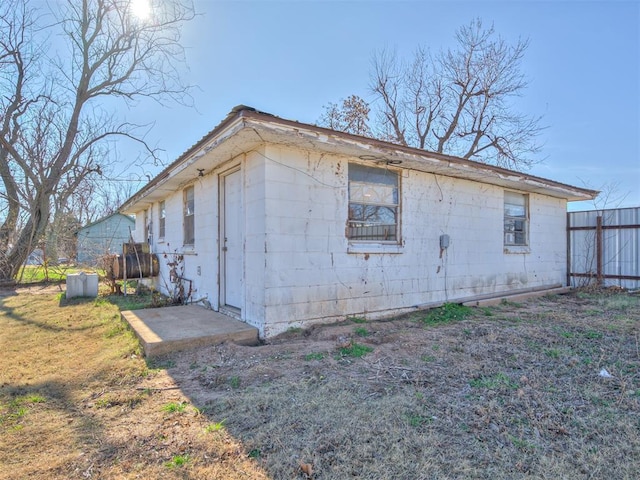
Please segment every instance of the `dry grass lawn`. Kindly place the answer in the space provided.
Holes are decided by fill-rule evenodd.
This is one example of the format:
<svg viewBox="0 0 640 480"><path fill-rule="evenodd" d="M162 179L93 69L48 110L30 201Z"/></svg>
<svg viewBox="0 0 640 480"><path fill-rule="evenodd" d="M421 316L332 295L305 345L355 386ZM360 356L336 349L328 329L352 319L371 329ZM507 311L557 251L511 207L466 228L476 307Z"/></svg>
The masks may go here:
<svg viewBox="0 0 640 480"><path fill-rule="evenodd" d="M228 433L210 426L210 420L192 405L164 370L147 364L139 355L137 342L120 319L118 308L104 300L62 299L62 294L25 294L0 297L0 347L2 362L0 373L0 479L129 479L178 478L261 479L268 478L256 461L248 457L243 446Z"/></svg>
<svg viewBox="0 0 640 480"><path fill-rule="evenodd" d="M335 479L580 478L636 479L640 470L640 296L618 292L581 292L482 309L466 309L453 306L381 322L364 322L356 317L342 324L290 332L258 348L226 344L168 356L150 365L140 358L135 340L119 319L117 308L105 301L62 301L59 295L12 295L0 299L0 326L3 367L0 371L0 478L105 478Z"/></svg>

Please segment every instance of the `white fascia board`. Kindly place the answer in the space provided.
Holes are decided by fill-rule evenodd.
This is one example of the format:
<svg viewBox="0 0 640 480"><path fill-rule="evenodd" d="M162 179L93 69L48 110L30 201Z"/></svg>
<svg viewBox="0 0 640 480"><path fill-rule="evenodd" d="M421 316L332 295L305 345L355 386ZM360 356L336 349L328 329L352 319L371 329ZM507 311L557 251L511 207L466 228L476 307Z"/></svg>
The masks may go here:
<svg viewBox="0 0 640 480"><path fill-rule="evenodd" d="M304 149L319 150L360 159L367 162L382 164L389 162L399 161L398 168L412 169L428 173L486 183L520 191L538 193L571 201L588 200L594 198L582 189L527 174L454 157L450 159L434 157L427 152L423 155L407 151L403 148L396 149L368 142L363 138L344 136L339 133L332 135L296 126L253 119L249 119L248 123L258 130L265 141L296 146Z"/></svg>
<svg viewBox="0 0 640 480"><path fill-rule="evenodd" d="M133 197L121 207L120 211L133 213L144 209L155 202L166 197L168 193L174 192L194 181L197 177L199 168L203 168L208 173L218 165L228 160L226 156L232 153L236 145L244 139L237 136L245 128L244 119L239 118L209 138L205 137L192 152L185 155L177 160L154 178ZM225 149L225 147L232 138L239 140ZM215 157L207 155L213 151L217 152Z"/></svg>

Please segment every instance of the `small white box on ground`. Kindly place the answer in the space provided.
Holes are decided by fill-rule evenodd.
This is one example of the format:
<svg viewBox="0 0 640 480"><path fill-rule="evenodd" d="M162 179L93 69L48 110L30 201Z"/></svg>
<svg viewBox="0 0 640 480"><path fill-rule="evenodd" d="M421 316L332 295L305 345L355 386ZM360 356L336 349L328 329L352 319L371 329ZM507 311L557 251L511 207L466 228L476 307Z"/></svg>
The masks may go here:
<svg viewBox="0 0 640 480"><path fill-rule="evenodd" d="M97 297L98 293L98 275L94 273L88 273L80 272L82 273L66 275L66 299L77 297Z"/></svg>

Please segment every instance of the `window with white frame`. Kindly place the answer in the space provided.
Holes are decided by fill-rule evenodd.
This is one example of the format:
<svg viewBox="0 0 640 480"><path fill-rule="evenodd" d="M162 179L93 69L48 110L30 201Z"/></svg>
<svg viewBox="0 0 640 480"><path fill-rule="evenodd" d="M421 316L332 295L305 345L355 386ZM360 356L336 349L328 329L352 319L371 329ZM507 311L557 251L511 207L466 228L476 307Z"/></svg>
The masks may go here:
<svg viewBox="0 0 640 480"><path fill-rule="evenodd" d="M188 187L183 191L184 199L184 239L183 241L184 245L194 245L195 241L195 232L194 209L195 205L194 198L194 187Z"/></svg>
<svg viewBox="0 0 640 480"><path fill-rule="evenodd" d="M159 230L158 235L159 239L164 239L165 235L166 216L166 212L165 201L161 201L160 203L159 201L159 210L158 214L159 216L158 220Z"/></svg>
<svg viewBox="0 0 640 480"><path fill-rule="evenodd" d="M368 241L397 243L399 239L398 221L399 217L399 174L395 171L383 168L370 167L357 164L349 164L348 168L349 188L349 210L347 230L347 237L352 241Z"/></svg>
<svg viewBox="0 0 640 480"><path fill-rule="evenodd" d="M505 191L504 194L504 246L528 246L528 195L515 192Z"/></svg>

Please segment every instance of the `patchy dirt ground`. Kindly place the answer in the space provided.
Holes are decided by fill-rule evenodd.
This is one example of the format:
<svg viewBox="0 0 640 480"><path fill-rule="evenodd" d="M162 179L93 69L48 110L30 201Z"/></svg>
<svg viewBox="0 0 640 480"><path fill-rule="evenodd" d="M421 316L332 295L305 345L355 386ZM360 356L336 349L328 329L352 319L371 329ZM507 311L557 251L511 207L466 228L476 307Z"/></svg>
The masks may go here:
<svg viewBox="0 0 640 480"><path fill-rule="evenodd" d="M117 316L102 303L62 302L54 295L21 294L0 299L0 323L4 366L0 378L0 478L118 478L321 479L596 478L635 479L640 468L640 296L620 292L581 292L469 311L455 306L387 321L367 322L354 318L342 324L290 332L260 347L225 344L172 355L147 364L135 354L135 344Z"/></svg>
<svg viewBox="0 0 640 480"><path fill-rule="evenodd" d="M640 470L640 300L638 296L580 293L474 310L463 320L454 320L455 312L432 318L425 312L390 321L359 323L358 319L343 324L290 333L260 347L244 347L227 344L171 357L168 371L191 401L227 429L274 479L305 477L299 465L311 465L314 479L393 478L635 478Z"/></svg>

